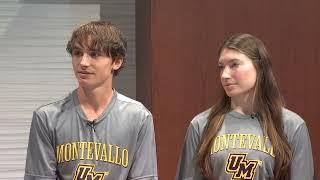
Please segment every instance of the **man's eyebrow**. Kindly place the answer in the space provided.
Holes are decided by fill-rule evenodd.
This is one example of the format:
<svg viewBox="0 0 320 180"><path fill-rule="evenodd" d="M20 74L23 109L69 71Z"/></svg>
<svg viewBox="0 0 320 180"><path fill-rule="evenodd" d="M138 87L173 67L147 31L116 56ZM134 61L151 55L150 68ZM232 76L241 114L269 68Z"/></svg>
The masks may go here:
<svg viewBox="0 0 320 180"><path fill-rule="evenodd" d="M100 52L102 51L97 48L91 48L87 50L90 50L88 51Z"/></svg>
<svg viewBox="0 0 320 180"><path fill-rule="evenodd" d="M82 49L79 45L75 45L74 44L73 49L81 50Z"/></svg>

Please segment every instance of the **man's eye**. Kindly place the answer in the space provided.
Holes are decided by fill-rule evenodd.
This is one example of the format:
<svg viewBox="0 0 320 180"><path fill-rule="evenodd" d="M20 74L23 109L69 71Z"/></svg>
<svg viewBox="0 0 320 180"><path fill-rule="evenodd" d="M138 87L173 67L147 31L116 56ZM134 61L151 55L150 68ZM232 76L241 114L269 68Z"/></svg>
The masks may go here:
<svg viewBox="0 0 320 180"><path fill-rule="evenodd" d="M90 56L94 58L101 56L101 54L99 52L95 51L91 51L89 52L89 56Z"/></svg>
<svg viewBox="0 0 320 180"><path fill-rule="evenodd" d="M78 50L73 50L72 53L73 56L82 56L83 52L82 54L82 51Z"/></svg>

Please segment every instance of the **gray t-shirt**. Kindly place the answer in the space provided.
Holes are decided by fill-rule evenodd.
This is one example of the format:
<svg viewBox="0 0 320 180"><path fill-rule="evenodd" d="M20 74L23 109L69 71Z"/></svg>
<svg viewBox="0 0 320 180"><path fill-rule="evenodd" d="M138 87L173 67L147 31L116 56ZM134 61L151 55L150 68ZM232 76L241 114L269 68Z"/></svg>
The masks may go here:
<svg viewBox="0 0 320 180"><path fill-rule="evenodd" d="M264 136L259 119L255 116L245 115L232 111L226 114L224 122L214 141L210 151L211 162L213 167L212 173L215 179L220 180L248 179L257 180L267 180L273 178L274 158L273 148L268 137ZM284 132L288 139L293 155L291 170L291 180L312 180L314 175L312 151L310 140L306 125L302 118L293 112L283 108ZM202 134L207 123L207 120L210 110L199 114L192 120L188 129L182 150L176 176L176 180L200 180L204 179L201 174L195 162L195 156Z"/></svg>
<svg viewBox="0 0 320 180"><path fill-rule="evenodd" d="M91 124L87 119L84 113L80 107L78 98L75 90L62 100L43 106L34 111L30 132L26 163L25 175L24 180L56 179L77 180L83 179L102 180L124 180L128 179L151 180L158 180L157 171L156 148L152 115L142 104L120 94L115 91L110 103L98 119Z"/></svg>

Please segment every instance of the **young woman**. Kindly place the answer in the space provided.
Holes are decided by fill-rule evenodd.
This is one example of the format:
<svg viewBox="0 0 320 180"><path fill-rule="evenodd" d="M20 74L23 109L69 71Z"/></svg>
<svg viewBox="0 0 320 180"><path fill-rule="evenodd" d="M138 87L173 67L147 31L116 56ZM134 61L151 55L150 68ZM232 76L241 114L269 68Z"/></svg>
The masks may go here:
<svg viewBox="0 0 320 180"><path fill-rule="evenodd" d="M267 179L282 180L312 180L314 174L311 144L306 124L300 116L284 107L284 103L272 71L270 57L262 41L249 34L236 34L226 40L220 50L218 63L223 94L218 102L208 110L201 113L192 120L188 129L182 151L176 177L177 180L199 180L208 179L223 180L246 179L263 180Z"/></svg>

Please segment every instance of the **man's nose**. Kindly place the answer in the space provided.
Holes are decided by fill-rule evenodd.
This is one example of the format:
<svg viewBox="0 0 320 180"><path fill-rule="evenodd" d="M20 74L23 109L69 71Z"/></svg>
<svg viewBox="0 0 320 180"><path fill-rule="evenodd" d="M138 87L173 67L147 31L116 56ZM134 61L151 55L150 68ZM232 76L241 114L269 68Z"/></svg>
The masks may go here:
<svg viewBox="0 0 320 180"><path fill-rule="evenodd" d="M89 58L91 57L86 53L83 53L82 57L81 58L80 65L83 66L89 66L90 60Z"/></svg>

